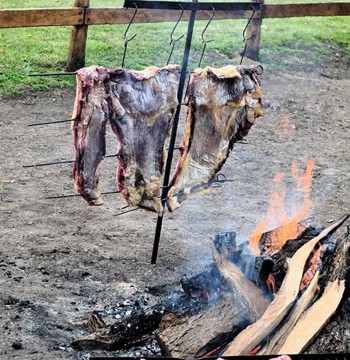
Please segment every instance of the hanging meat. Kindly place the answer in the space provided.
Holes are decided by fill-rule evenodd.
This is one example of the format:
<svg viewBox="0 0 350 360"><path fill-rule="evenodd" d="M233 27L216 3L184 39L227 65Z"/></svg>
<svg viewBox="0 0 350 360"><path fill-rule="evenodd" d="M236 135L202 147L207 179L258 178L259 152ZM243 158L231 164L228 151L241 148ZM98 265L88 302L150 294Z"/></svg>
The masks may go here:
<svg viewBox="0 0 350 360"><path fill-rule="evenodd" d="M109 77L108 70L102 67L93 66L80 69L77 73L77 87L76 96L73 114L73 122L72 127L74 139L75 155L75 161L73 167L73 177L75 190L86 200L89 205L102 205L103 201L98 186L99 179L98 172L98 167L105 154L105 139L106 123L109 117Z"/></svg>
<svg viewBox="0 0 350 360"><path fill-rule="evenodd" d="M263 115L261 85L258 75L262 70L261 66L241 66L237 67L230 65L222 68L215 68L207 67L203 69L196 69L192 74L190 79L186 97L188 107L185 132L180 147L180 155L175 172L169 184L171 188L168 193L167 203L169 211L173 211L187 198L190 193L209 187L211 183L224 164L235 142L240 140L247 135L256 118Z"/></svg>
<svg viewBox="0 0 350 360"><path fill-rule="evenodd" d="M118 141L118 159L117 182L118 189L130 206L140 206L155 211L160 215L164 211L160 197L160 192L164 171L166 156L165 144L177 105L177 92L180 73L180 67L173 65L169 65L162 68L150 67L143 71L132 71L120 68L110 72L110 120Z"/></svg>
<svg viewBox="0 0 350 360"><path fill-rule="evenodd" d="M160 199L160 189L163 175L166 152L164 146L177 104L177 91L180 73L180 68L174 65L170 65L162 68L151 67L141 71L135 71L119 68L109 70L102 67L93 66L81 69L77 73L77 93L73 116L76 120L73 123L74 142L76 157L73 169L73 176L76 191L91 205L101 205L103 202L98 186L99 179L98 166L105 154L105 139L106 123L109 119L118 140L118 151L117 188L130 206L138 206L162 213L163 209Z"/></svg>

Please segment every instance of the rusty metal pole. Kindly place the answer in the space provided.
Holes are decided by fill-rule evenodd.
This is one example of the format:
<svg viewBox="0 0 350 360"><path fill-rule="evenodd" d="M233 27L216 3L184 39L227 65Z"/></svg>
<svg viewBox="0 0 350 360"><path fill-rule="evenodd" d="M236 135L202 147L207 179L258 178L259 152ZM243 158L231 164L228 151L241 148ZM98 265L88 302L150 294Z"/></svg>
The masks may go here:
<svg viewBox="0 0 350 360"><path fill-rule="evenodd" d="M75 71L80 68L85 66L85 55L88 27L85 23L85 16L86 10L89 6L89 0L74 0L74 7L82 8L81 13L81 18L79 21L82 25L77 25L72 27L69 47L68 54L68 58L66 67L66 71Z"/></svg>
<svg viewBox="0 0 350 360"><path fill-rule="evenodd" d="M253 60L258 60L259 51L260 45L261 34L262 16L262 7L256 11L254 17L247 28L246 42L246 48L245 57L249 58ZM253 3L259 3L263 6L264 0L257 0Z"/></svg>

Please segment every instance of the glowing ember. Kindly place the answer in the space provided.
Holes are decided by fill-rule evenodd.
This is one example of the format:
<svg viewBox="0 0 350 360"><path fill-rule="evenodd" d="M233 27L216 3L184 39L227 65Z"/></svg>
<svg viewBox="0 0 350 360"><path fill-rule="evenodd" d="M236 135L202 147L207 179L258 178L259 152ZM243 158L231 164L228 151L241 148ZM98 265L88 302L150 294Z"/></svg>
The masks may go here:
<svg viewBox="0 0 350 360"><path fill-rule="evenodd" d="M259 350L261 350L261 346L259 345L258 344L255 348L250 351L249 351L247 355L249 356L253 356L258 353Z"/></svg>
<svg viewBox="0 0 350 360"><path fill-rule="evenodd" d="M283 181L283 174L279 173L275 174L273 190L270 195L269 207L267 213L266 219L261 221L257 228L248 238L250 243L250 247L254 254L260 255L260 250L259 245L262 234L269 229L276 227L274 230L266 249L265 253L270 254L280 249L285 244L287 240L295 238L299 235L299 223L308 213L311 206L310 193L314 163L311 159L306 162L306 169L304 174L300 174L296 164L291 164L291 172L292 176L296 182L297 189L296 194L303 193L303 198L301 204L296 208L290 210L292 214L288 214L285 203L287 193Z"/></svg>
<svg viewBox="0 0 350 360"><path fill-rule="evenodd" d="M324 252L323 246L322 246L320 242L318 245L318 249L314 249L311 255L309 262L309 266L307 270L304 274L301 283L300 290L303 291L307 288L314 276L317 271L321 270L322 264L323 266L321 258Z"/></svg>
<svg viewBox="0 0 350 360"><path fill-rule="evenodd" d="M269 274L269 275L266 282L268 288L270 292L274 294L276 289L275 279L273 275L271 274Z"/></svg>

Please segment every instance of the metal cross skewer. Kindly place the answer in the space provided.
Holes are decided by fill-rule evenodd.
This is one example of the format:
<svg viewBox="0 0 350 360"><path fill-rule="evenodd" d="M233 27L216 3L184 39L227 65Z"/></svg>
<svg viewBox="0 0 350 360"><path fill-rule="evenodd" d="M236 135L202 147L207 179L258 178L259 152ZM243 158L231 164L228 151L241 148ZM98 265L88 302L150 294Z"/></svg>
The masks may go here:
<svg viewBox="0 0 350 360"><path fill-rule="evenodd" d="M25 168L38 167L45 166L49 166L59 164L63 164L76 162L79 160L62 160L60 161L56 161L44 163L31 164L27 165L24 165L21 167Z"/></svg>
<svg viewBox="0 0 350 360"><path fill-rule="evenodd" d="M54 196L45 197L44 199L50 200L55 199L69 198L74 197L79 197L82 195L77 193L78 194L70 194ZM106 195L120 193L120 191L111 191L107 192L102 192L101 195Z"/></svg>
<svg viewBox="0 0 350 360"><path fill-rule="evenodd" d="M76 121L80 121L80 119L74 118L72 119L58 120L43 122L33 123L26 125L29 127L39 126L46 125L61 123Z"/></svg>
<svg viewBox="0 0 350 360"><path fill-rule="evenodd" d="M36 167L47 166L56 165L70 163L79 162L78 158L73 160L67 160L55 161L43 163L39 163L27 165L24 165L21 167L26 168ZM105 155L104 158L109 158L116 157L119 155L117 154L108 154L110 155Z"/></svg>
<svg viewBox="0 0 350 360"><path fill-rule="evenodd" d="M138 207L136 208L132 208L134 209L127 210L123 212L115 214L114 216L118 216L123 215L127 213L133 212L141 209Z"/></svg>
<svg viewBox="0 0 350 360"><path fill-rule="evenodd" d="M75 75L78 73L74 72L59 72L55 73L32 73L27 75L32 77L36 76L60 76L71 75Z"/></svg>

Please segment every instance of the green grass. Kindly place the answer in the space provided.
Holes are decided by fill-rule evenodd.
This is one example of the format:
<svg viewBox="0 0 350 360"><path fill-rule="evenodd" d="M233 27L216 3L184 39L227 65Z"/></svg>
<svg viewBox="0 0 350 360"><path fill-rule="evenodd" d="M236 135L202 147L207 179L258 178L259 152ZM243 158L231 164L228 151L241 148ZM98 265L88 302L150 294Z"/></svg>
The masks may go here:
<svg viewBox="0 0 350 360"><path fill-rule="evenodd" d="M74 86L73 77L52 77L40 78L28 77L27 73L36 72L63 71L66 62L70 31L70 27L48 27L44 28L30 28L0 29L0 94L16 94L26 90L43 90L51 87ZM320 17L316 18L306 17L307 18L275 19L267 19L263 20L260 57L261 61L277 68L307 61L311 63L321 64L328 55L330 45L341 48L350 54L350 17ZM161 66L165 64L170 50L169 37L173 24L168 22L159 24L133 24L129 31L131 35L137 33L136 38L129 43L125 66L130 68L141 69L150 65ZM108 67L120 66L123 53L123 36L126 25L89 26L86 56L86 65L98 64ZM206 34L207 39L213 40L208 46L208 50L201 65L218 65L227 63L227 57L232 58L238 56L243 47L242 31L247 21L242 20L225 20L221 21L213 21ZM66 8L72 6L74 0L29 0L25 2L25 8ZM202 47L200 36L206 21L197 21L195 27L190 65L192 68L196 66ZM121 6L122 0L90 0L90 7L106 7ZM15 8L24 8L23 2L19 0L1 0L0 9ZM181 63L184 41L184 37L176 48L171 63ZM175 37L186 33L187 23L183 22L176 31ZM287 2L303 2L300 0ZM269 0L265 3L274 3Z"/></svg>

